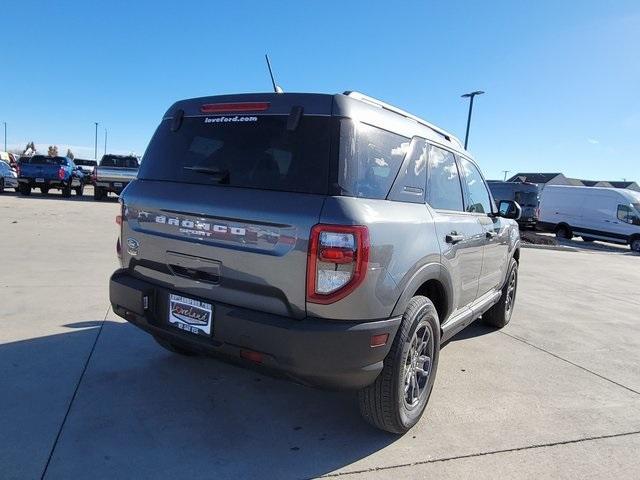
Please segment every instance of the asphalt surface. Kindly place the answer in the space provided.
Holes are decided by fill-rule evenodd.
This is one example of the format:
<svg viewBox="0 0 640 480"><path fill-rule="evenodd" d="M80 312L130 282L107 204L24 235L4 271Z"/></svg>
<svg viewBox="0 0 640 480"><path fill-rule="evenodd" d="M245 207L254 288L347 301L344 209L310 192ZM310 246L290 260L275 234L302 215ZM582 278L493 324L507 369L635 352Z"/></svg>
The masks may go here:
<svg viewBox="0 0 640 480"><path fill-rule="evenodd" d="M115 268L117 202L94 203L91 197L64 199L55 194L45 198L35 193L26 199L7 192L0 197L0 243L3 247L0 279L0 479L135 478L308 478L328 475L350 478L640 478L640 261L640 257L613 253L522 250L518 300L511 323L501 332L474 323L442 349L435 389L423 420L402 438L377 431L361 421L353 393L318 391L205 358L185 358L167 353L148 336L112 314L108 303L108 276Z"/></svg>

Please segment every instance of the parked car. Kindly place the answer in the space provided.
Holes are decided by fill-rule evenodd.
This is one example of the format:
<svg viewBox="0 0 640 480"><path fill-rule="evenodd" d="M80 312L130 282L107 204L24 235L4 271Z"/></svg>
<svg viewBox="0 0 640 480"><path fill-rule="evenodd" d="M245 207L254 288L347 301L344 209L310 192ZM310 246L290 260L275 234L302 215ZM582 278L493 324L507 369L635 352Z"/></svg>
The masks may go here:
<svg viewBox="0 0 640 480"><path fill-rule="evenodd" d="M538 202L539 189L536 184L525 182L513 182L495 181L489 180L487 182L496 203L502 200L512 200L518 203L522 209L522 214L518 222L520 228L535 228L538 220L539 213Z"/></svg>
<svg viewBox="0 0 640 480"><path fill-rule="evenodd" d="M516 293L520 250L517 203L503 200L497 209L476 163L452 135L391 105L355 92L335 95L307 94L241 94L179 101L169 108L147 148L137 179L121 194L120 236L117 245L121 266L110 278L110 301L115 313L154 336L161 347L180 354L209 353L270 370L312 386L358 389L360 410L367 422L393 433L407 432L422 416L435 380L441 344L481 315L487 323L501 328L511 320Z"/></svg>
<svg viewBox="0 0 640 480"><path fill-rule="evenodd" d="M84 175L84 181L85 185L92 183L92 178L94 170L97 165L97 160L92 160L73 158L74 164L80 168Z"/></svg>
<svg viewBox="0 0 640 480"><path fill-rule="evenodd" d="M18 190L17 173L13 170L9 164L5 162L0 160L0 194L3 193L5 188L14 188L17 193Z"/></svg>
<svg viewBox="0 0 640 480"><path fill-rule="evenodd" d="M23 157L18 166L18 172L19 190L22 195L30 195L33 188L39 188L42 194L48 194L50 189L59 189L64 197L70 197L72 189L80 197L83 193L84 184L82 171L76 166L72 160L66 157L54 156L35 155L27 159Z"/></svg>
<svg viewBox="0 0 640 480"><path fill-rule="evenodd" d="M139 162L137 157L133 156L128 156L108 154L102 157L99 166L95 167L92 182L94 185L94 200L101 200L107 197L109 192L119 195L122 191L130 182L136 178L139 167Z"/></svg>
<svg viewBox="0 0 640 480"><path fill-rule="evenodd" d="M585 241L599 240L621 244L628 244L633 251L640 252L640 192L624 189L597 187L560 186L547 186L542 190L540 205L540 227L555 232L559 238L570 239L574 236L580 236Z"/></svg>

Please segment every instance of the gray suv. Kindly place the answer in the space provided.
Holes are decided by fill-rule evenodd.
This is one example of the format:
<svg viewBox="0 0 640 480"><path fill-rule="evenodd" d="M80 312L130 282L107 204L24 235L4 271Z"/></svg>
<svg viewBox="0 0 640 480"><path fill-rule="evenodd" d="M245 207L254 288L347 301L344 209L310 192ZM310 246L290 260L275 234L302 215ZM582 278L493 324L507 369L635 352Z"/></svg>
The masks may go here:
<svg viewBox="0 0 640 480"><path fill-rule="evenodd" d="M417 423L424 410L434 383L441 344L479 317L499 328L509 322L515 299L520 248L517 202L503 201L496 207L478 167L454 136L406 112L356 92L340 94L240 94L181 100L168 109L147 148L137 178L121 193L120 237L116 246L122 267L110 279L110 300L114 312L152 335L163 348L183 355L212 354L245 365L259 367L309 385L359 391L359 406L366 421L389 432L404 433Z"/></svg>

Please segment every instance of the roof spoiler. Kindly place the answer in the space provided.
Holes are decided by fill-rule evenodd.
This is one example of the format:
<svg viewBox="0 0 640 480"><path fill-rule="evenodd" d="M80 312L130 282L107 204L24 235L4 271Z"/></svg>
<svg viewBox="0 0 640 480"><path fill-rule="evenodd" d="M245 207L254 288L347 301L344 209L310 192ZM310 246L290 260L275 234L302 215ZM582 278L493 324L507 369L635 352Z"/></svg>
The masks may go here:
<svg viewBox="0 0 640 480"><path fill-rule="evenodd" d="M422 125L430 129L451 143L455 143L462 149L464 149L462 144L458 138L446 131L422 119L403 110L375 98L366 95L356 91L346 91L342 93L349 97L368 103L372 105L395 113L413 120Z"/></svg>

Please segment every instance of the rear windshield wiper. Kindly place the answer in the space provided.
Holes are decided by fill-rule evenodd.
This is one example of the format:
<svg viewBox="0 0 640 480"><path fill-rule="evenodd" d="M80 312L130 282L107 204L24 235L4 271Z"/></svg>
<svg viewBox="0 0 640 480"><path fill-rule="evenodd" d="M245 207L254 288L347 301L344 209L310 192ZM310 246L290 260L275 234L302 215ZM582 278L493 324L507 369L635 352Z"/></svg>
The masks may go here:
<svg viewBox="0 0 640 480"><path fill-rule="evenodd" d="M196 166L185 166L184 169L213 176L218 178L220 183L228 183L230 174L229 170L212 167Z"/></svg>

